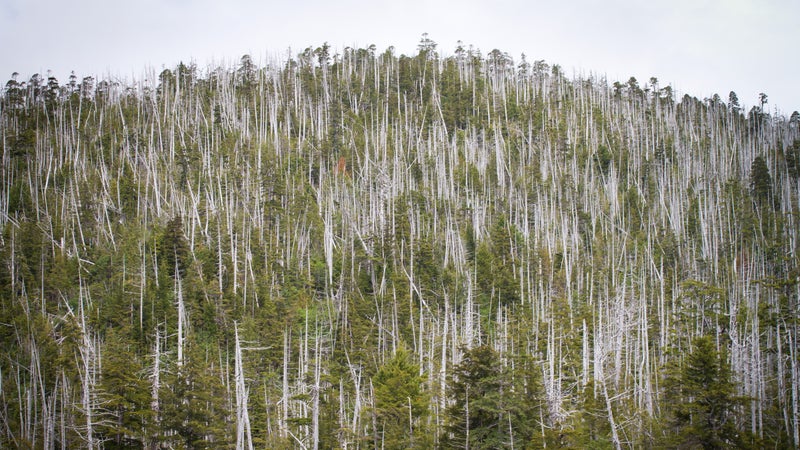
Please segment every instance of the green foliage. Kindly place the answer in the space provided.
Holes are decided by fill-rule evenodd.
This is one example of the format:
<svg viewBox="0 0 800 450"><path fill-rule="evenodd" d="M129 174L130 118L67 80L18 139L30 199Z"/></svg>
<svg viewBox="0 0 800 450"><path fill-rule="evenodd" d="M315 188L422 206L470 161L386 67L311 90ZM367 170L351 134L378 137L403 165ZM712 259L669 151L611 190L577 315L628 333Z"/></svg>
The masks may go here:
<svg viewBox="0 0 800 450"><path fill-rule="evenodd" d="M474 121L471 113L473 97L471 91L467 91L468 86L460 80L457 64L459 63L453 58L447 58L444 63L444 69L440 77L440 81L442 117L445 125L449 133L453 133L457 130L466 128L469 122Z"/></svg>
<svg viewBox="0 0 800 450"><path fill-rule="evenodd" d="M725 306L726 306L725 291L718 287L697 280L689 279L681 282L681 288L684 302L681 309L681 313L692 319L684 321L688 323L694 323L699 332L703 334L715 332L727 321Z"/></svg>
<svg viewBox="0 0 800 450"><path fill-rule="evenodd" d="M752 162L750 174L750 187L751 193L755 200L760 204L768 203L772 198L772 178L770 174L769 169L763 156L757 156Z"/></svg>
<svg viewBox="0 0 800 450"><path fill-rule="evenodd" d="M491 229L488 242L484 242L479 245L475 254L476 266L476 283L485 299L490 300L494 303L502 305L508 305L518 303L520 299L519 289L515 274L515 269L517 261L512 250L513 243L513 235L510 231L514 227L508 225L504 217L500 217Z"/></svg>
<svg viewBox="0 0 800 450"><path fill-rule="evenodd" d="M795 139L790 147L787 148L785 155L785 159L789 176L795 179L800 178L800 139Z"/></svg>
<svg viewBox="0 0 800 450"><path fill-rule="evenodd" d="M604 402L599 391L596 387L594 380L590 380L584 388L575 416L571 419L572 428L557 433L551 433L548 444L560 448L593 449L597 450L614 448L611 438L611 431L608 419L607 407Z"/></svg>
<svg viewBox="0 0 800 450"><path fill-rule="evenodd" d="M35 151L36 137L36 133L35 129L27 128L22 131L14 140L11 155L15 158L19 158L23 159L32 157Z"/></svg>
<svg viewBox="0 0 800 450"><path fill-rule="evenodd" d="M725 356L716 350L714 340L709 336L703 336L693 340L693 349L687 356L683 366L677 375L668 380L667 403L671 416L670 433L667 438L667 444L682 448L722 449L742 446L744 442L744 432L738 428L735 422L735 409L743 402L735 394L735 386L731 378L731 372Z"/></svg>
<svg viewBox="0 0 800 450"><path fill-rule="evenodd" d="M610 167L613 160L613 155L609 149L605 145L600 145L594 157L595 166L599 171L602 175L607 175ZM601 117L597 119L602 121L602 115L598 114Z"/></svg>
<svg viewBox="0 0 800 450"><path fill-rule="evenodd" d="M159 439L171 448L213 449L229 447L232 439L227 405L225 403L225 388L220 377L221 367L216 366L211 360L212 356L209 352L216 349L206 347L191 339L187 345L186 360L183 366L174 367L174 372L167 377L160 393L161 403L159 418L162 434Z"/></svg>
<svg viewBox="0 0 800 450"><path fill-rule="evenodd" d="M391 359L381 366L372 381L375 399L374 415L378 428L376 432L382 447L388 449L399 449L426 448L431 445L425 425L428 412L428 398L423 389L424 378L420 375L419 367L410 360L407 352L400 348Z"/></svg>
<svg viewBox="0 0 800 450"><path fill-rule="evenodd" d="M99 432L107 441L106 448L121 448L144 447L154 440L153 428L155 413L151 408L150 384L146 377L146 370L140 359L134 352L136 342L129 339L130 329L110 329L106 336L104 350L105 355L99 388L104 408L108 412L108 416Z"/></svg>
<svg viewBox="0 0 800 450"><path fill-rule="evenodd" d="M481 346L465 351L462 362L453 369L450 395L452 403L447 409L447 419L446 434L441 438L442 448L492 449L510 447L515 438L514 430L522 424L523 417L519 399L511 385L511 381L497 353L488 346Z"/></svg>
<svg viewBox="0 0 800 450"><path fill-rule="evenodd" d="M180 276L185 277L189 261L189 250L186 240L184 236L182 218L177 216L167 222L166 226L159 242L159 253L162 263L162 268L172 277Z"/></svg>

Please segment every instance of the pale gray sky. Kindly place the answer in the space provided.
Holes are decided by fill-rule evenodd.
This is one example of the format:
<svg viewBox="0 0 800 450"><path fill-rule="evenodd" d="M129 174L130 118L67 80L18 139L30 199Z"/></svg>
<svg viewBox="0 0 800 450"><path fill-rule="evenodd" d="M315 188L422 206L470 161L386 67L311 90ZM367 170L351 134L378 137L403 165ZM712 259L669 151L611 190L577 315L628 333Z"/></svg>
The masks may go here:
<svg viewBox="0 0 800 450"><path fill-rule="evenodd" d="M487 53L495 48L509 53L517 62L524 51L530 61L541 59L560 65L568 75L577 72L606 75L610 82L635 76L642 85L652 76L658 77L661 85L671 84L677 91L701 98L717 93L726 101L730 90L735 91L744 105L755 105L760 91L769 95L769 106L787 115L800 108L798 45L800 41L800 0L527 0L460 1L314 0L274 1L240 0L37 0L0 0L0 79L4 85L16 70L25 81L34 73L46 74L49 69L63 84L72 69L79 76L141 78L147 67L160 71L163 67L173 68L179 61L194 61L201 69L218 62L235 62L246 52L257 61L318 46L327 41L336 49L375 44L380 52L393 45L398 53L413 54L423 32L438 43L441 54L453 54L458 39Z"/></svg>

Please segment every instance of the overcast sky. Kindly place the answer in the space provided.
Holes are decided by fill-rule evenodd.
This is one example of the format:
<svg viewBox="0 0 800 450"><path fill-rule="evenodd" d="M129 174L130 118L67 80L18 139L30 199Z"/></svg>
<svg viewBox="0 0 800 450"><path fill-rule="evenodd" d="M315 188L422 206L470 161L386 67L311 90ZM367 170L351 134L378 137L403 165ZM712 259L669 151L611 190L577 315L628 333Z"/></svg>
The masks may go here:
<svg viewBox="0 0 800 450"><path fill-rule="evenodd" d="M451 55L459 40L486 53L497 48L510 54L517 62L524 52L530 61L543 59L552 64L560 64L566 73L606 75L610 82L635 76L642 85L652 76L658 77L661 85L671 84L681 95L687 93L702 99L717 92L726 102L730 91L735 91L744 105L756 105L760 91L768 94L769 106L787 115L800 108L800 59L797 54L800 43L800 0L527 0L458 1L314 0L270 1L246 0L0 0L0 79L7 81L16 70L24 81L36 72L46 75L49 70L64 84L71 70L78 76L141 78L148 67L159 71L191 60L203 69L214 63L232 63L248 52L257 63L328 42L334 49L375 44L380 52L393 45L398 53L413 54L423 32L437 43L440 53Z"/></svg>

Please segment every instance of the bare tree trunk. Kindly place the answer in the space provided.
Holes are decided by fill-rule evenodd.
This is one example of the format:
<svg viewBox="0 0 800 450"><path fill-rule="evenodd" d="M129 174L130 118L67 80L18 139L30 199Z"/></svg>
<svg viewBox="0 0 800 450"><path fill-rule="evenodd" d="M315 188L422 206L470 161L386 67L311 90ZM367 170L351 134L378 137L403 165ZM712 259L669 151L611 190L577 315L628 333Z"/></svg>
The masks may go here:
<svg viewBox="0 0 800 450"><path fill-rule="evenodd" d="M151 391L151 400L150 405L155 417L155 423L160 424L161 417L160 414L160 399L159 394L161 387L160 375L161 371L161 335L157 326L154 335L155 340L154 344L153 363L153 367L151 377L152 382ZM149 446L153 447L156 445L153 441Z"/></svg>
<svg viewBox="0 0 800 450"><path fill-rule="evenodd" d="M321 367L322 361L318 325L314 327L317 331L314 341L315 345L314 381L314 384L312 390L312 416L311 420L312 424L312 447L314 450L318 450L319 446L319 429L320 425L319 421L321 386L320 382L321 376Z"/></svg>
<svg viewBox="0 0 800 450"><path fill-rule="evenodd" d="M183 366L184 358L185 328L186 316L186 312L183 298L182 283L182 279L179 273L177 264L176 263L175 274L175 292L177 304L178 325L177 336L178 341L177 354L177 363L179 368Z"/></svg>
<svg viewBox="0 0 800 450"><path fill-rule="evenodd" d="M279 421L279 428L281 437L286 438L288 431L288 421L289 385L289 363L291 348L289 338L289 330L284 330L283 355L282 397L281 398L281 415Z"/></svg>
<svg viewBox="0 0 800 450"><path fill-rule="evenodd" d="M621 450L621 443L618 435L617 428L613 413L611 402L607 392L605 380L601 379L601 384L602 392L606 405L609 423L611 429L612 437L612 442L616 450Z"/></svg>
<svg viewBox="0 0 800 450"><path fill-rule="evenodd" d="M84 438L86 442L87 448L92 449L97 448L99 443L95 441L94 426L94 416L95 400L94 396L96 361L99 356L95 344L92 339L86 324L83 288L82 285L80 289L81 294L80 305L80 326L82 334L82 342L80 348L82 367L82 390L81 403L83 412L85 419L85 431Z"/></svg>
<svg viewBox="0 0 800 450"><path fill-rule="evenodd" d="M242 349L239 337L238 326L234 321L235 341L235 364L236 408L237 433L236 444L237 450L247 449L253 450L250 422L248 410L248 393L244 378L244 372L242 360Z"/></svg>

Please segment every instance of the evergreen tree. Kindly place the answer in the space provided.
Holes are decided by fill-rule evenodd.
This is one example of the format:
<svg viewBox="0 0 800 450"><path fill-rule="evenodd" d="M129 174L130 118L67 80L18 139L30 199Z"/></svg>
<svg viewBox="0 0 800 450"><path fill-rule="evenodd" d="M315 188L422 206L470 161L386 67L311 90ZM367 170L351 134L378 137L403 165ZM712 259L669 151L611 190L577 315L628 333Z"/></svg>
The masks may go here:
<svg viewBox="0 0 800 450"><path fill-rule="evenodd" d="M785 159L789 176L795 179L800 178L800 139L795 139L792 144L787 150L785 154Z"/></svg>
<svg viewBox="0 0 800 450"><path fill-rule="evenodd" d="M557 448L574 448L578 449L609 450L613 449L610 426L608 419L607 408L602 399L598 397L599 393L595 391L595 382L591 379L584 388L581 398L574 415L569 422L570 426L548 432L548 446L553 446Z"/></svg>
<svg viewBox="0 0 800 450"><path fill-rule="evenodd" d="M453 369L450 395L452 403L447 410L447 433L443 436L441 441L444 448L492 449L510 447L514 438L513 433L519 419L520 407L511 387L510 379L505 371L498 355L491 347L484 345L465 351L462 362Z"/></svg>
<svg viewBox="0 0 800 450"><path fill-rule="evenodd" d="M215 449L228 447L232 441L231 432L231 416L226 406L226 392L219 375L220 367L214 367L207 354L207 350L193 338L187 345L187 356L183 366L176 367L166 380L161 395L162 403L160 422L162 433L161 439L167 445L174 448L199 449Z"/></svg>
<svg viewBox="0 0 800 450"><path fill-rule="evenodd" d="M755 200L760 204L766 204L772 199L772 178L770 174L769 169L763 156L757 156L753 161L751 165L750 182L750 186L751 192Z"/></svg>
<svg viewBox="0 0 800 450"><path fill-rule="evenodd" d="M150 388L143 365L134 352L134 342L130 342L127 338L131 333L130 328L118 329L110 328L107 333L104 350L104 358L100 386L100 393L104 409L108 411L109 416L100 430L106 441L105 448L143 448L150 440L154 413L150 407Z"/></svg>
<svg viewBox="0 0 800 450"><path fill-rule="evenodd" d="M489 240L479 245L475 255L477 272L476 281L484 296L502 305L509 305L517 303L520 298L518 283L515 277L514 271L517 263L512 251L512 235L505 219L502 215L490 230Z"/></svg>
<svg viewBox="0 0 800 450"><path fill-rule="evenodd" d="M189 252L188 245L184 236L182 218L177 216L167 222L166 226L159 242L159 252L163 265L163 269L172 277L179 275L182 277L186 275L186 270L189 263Z"/></svg>
<svg viewBox="0 0 800 450"><path fill-rule="evenodd" d="M730 368L725 357L716 350L712 336L703 336L693 340L693 349L687 356L683 366L676 376L669 379L667 385L668 391L666 404L671 412L671 433L666 442L667 446L675 446L681 448L702 448L706 450L740 447L745 443L742 438L743 432L737 429L735 421L735 409L742 401L735 396L735 386L731 378Z"/></svg>
<svg viewBox="0 0 800 450"><path fill-rule="evenodd" d="M373 379L375 402L374 414L377 427L376 436L381 448L394 449L428 448L431 444L425 425L425 419L427 415L428 398L423 389L423 378L419 372L419 367L410 360L407 352L400 348L392 358L381 367Z"/></svg>
<svg viewBox="0 0 800 450"><path fill-rule="evenodd" d="M737 113L739 112L741 108L740 105L739 101L738 96L733 90L729 94L729 106L732 112Z"/></svg>

